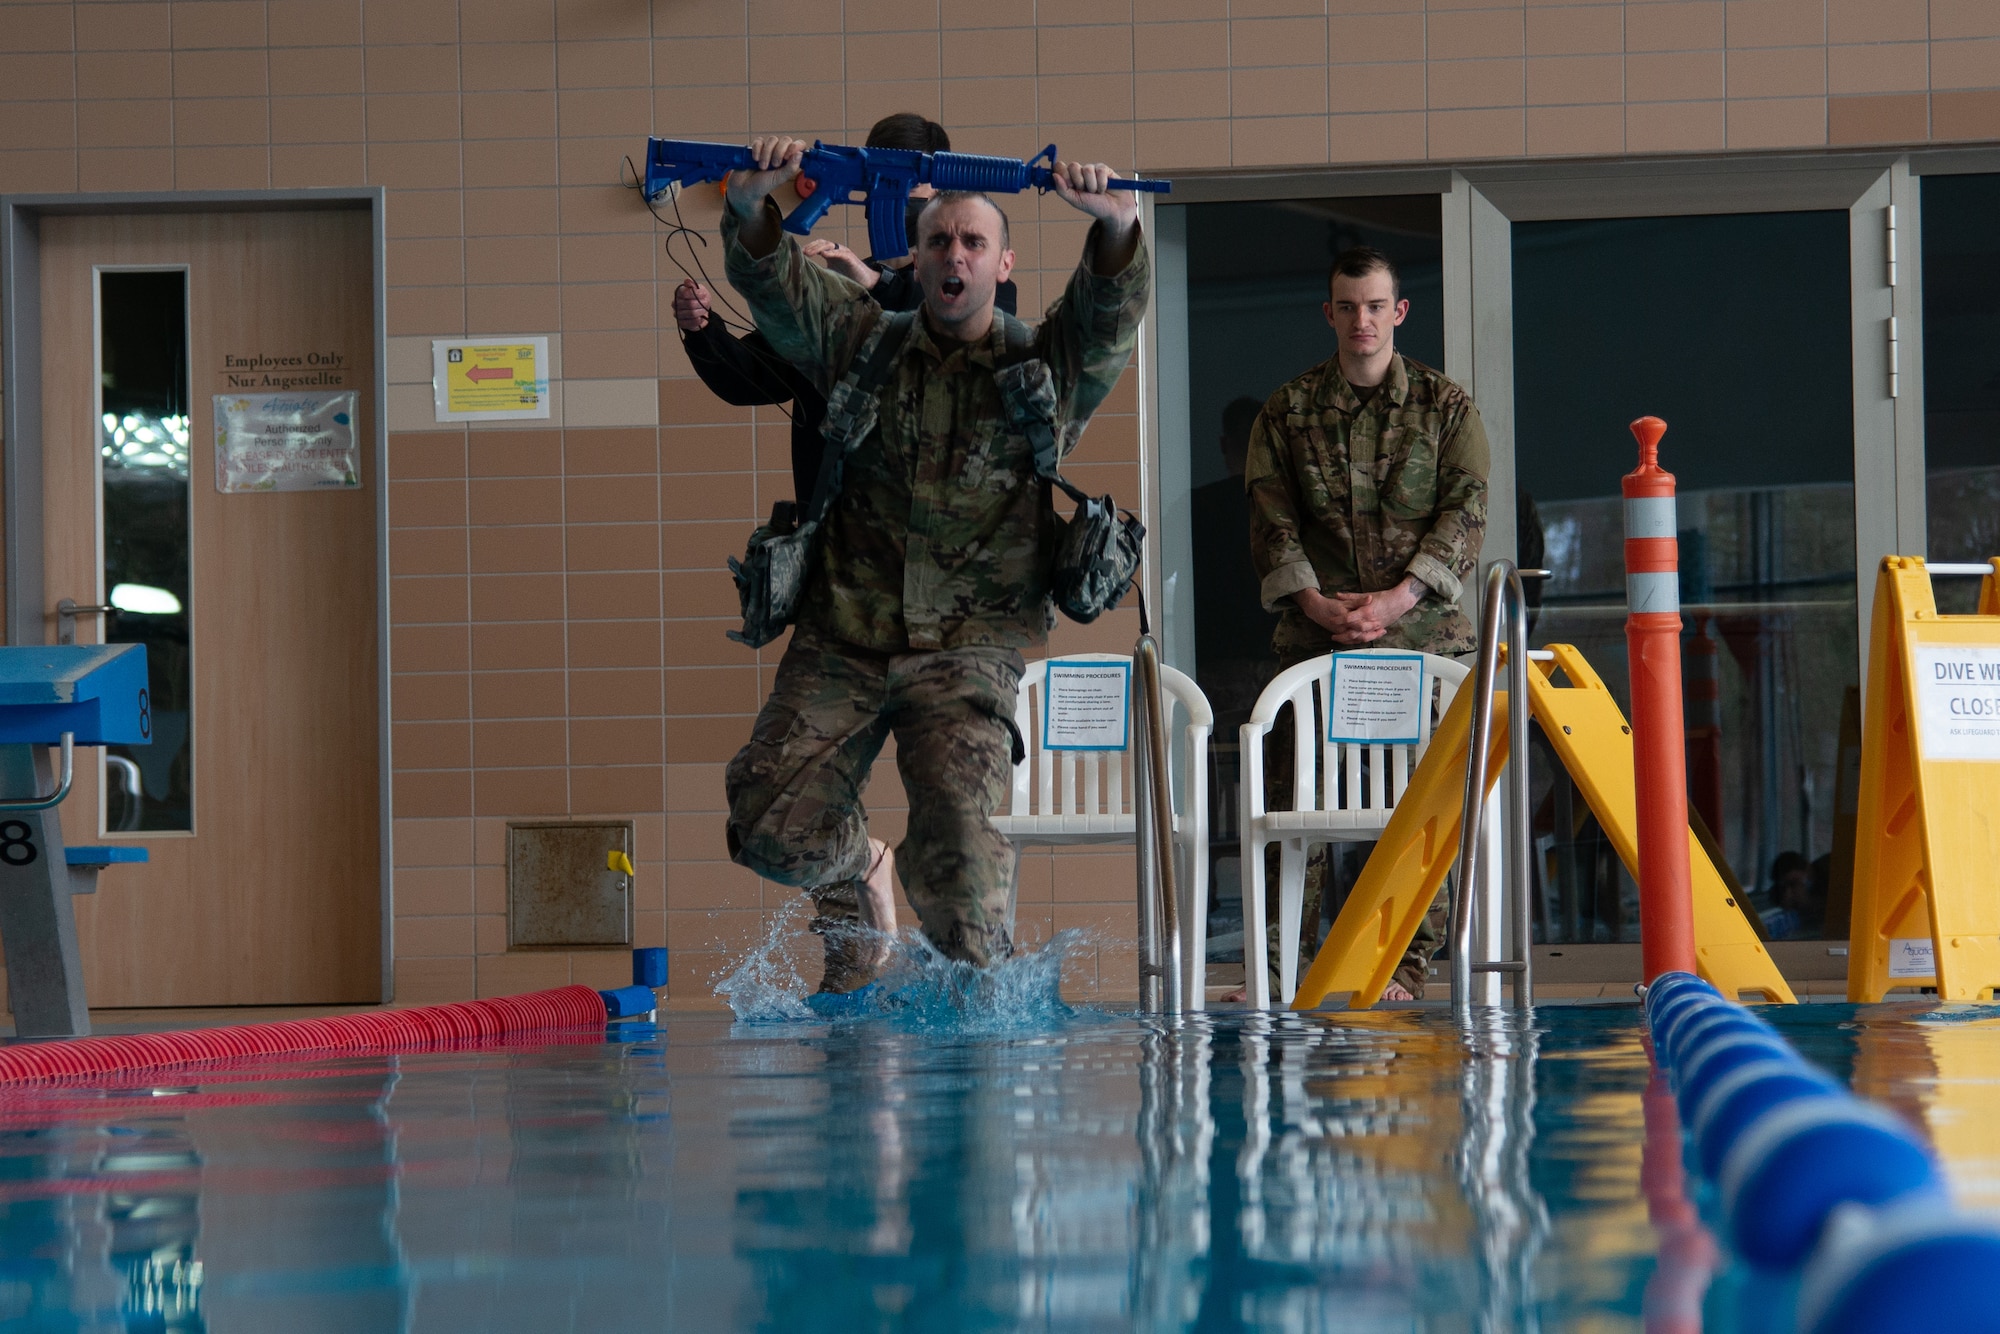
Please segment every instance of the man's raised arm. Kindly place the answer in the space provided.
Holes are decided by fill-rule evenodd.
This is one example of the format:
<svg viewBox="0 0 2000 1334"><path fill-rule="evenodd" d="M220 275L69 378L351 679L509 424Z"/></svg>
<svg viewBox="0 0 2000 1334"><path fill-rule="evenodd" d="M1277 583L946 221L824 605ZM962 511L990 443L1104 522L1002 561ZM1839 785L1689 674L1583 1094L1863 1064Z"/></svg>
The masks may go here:
<svg viewBox="0 0 2000 1334"><path fill-rule="evenodd" d="M1127 366L1147 304L1150 278L1149 258L1141 232L1136 194L1107 188L1115 174L1106 165L1062 162L1053 170L1052 187L1065 201L1096 220L1085 241L1082 261L1064 292L1038 330L1037 342L1054 378L1064 417L1076 427L1063 443L1065 452Z"/></svg>
<svg viewBox="0 0 2000 1334"><path fill-rule="evenodd" d="M752 309L759 330L775 350L825 394L882 311L859 285L805 260L798 246L782 235L780 214L770 195L778 186L798 176L804 142L779 136L753 139L750 148L760 167L730 175L722 223L727 277Z"/></svg>

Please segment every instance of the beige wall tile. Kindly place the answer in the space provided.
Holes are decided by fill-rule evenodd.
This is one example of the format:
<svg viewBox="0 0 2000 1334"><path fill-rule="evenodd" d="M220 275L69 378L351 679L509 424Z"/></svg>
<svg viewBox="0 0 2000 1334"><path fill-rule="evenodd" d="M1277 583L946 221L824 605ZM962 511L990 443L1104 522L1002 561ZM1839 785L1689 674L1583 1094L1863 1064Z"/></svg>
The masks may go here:
<svg viewBox="0 0 2000 1334"><path fill-rule="evenodd" d="M1732 50L1727 55L1727 92L1733 98L1756 97L1814 96L1826 92L1826 48L1811 47Z"/></svg>
<svg viewBox="0 0 2000 1334"><path fill-rule="evenodd" d="M1227 120L1207 120L1171 120L1138 125L1134 165L1153 174L1169 174L1174 170L1193 170L1227 165L1230 160L1230 125Z"/></svg>
<svg viewBox="0 0 2000 1334"><path fill-rule="evenodd" d="M1622 6L1570 5L1529 6L1525 14L1525 51L1530 55L1599 54L1621 52L1624 44L1624 16Z"/></svg>
<svg viewBox="0 0 2000 1334"><path fill-rule="evenodd" d="M1827 0L1827 39L1833 43L1884 42L1923 40L1928 36L1929 0Z"/></svg>
<svg viewBox="0 0 2000 1334"><path fill-rule="evenodd" d="M1663 53L1634 53L1626 57L1626 96L1632 100L1647 102L1720 98L1725 90L1723 53L1719 50Z"/></svg>
<svg viewBox="0 0 2000 1334"><path fill-rule="evenodd" d="M1726 146L1726 130L1723 105L1720 101L1671 103L1630 103L1626 110L1626 147L1628 152L1684 152L1714 150Z"/></svg>
<svg viewBox="0 0 2000 1334"><path fill-rule="evenodd" d="M1238 20L1230 22L1230 64L1239 70L1253 67L1314 64L1322 62L1329 48L1327 20L1322 17Z"/></svg>
<svg viewBox="0 0 2000 1334"><path fill-rule="evenodd" d="M1428 65L1429 105L1433 110L1482 107L1513 107L1523 105L1525 89L1525 61L1518 59L1434 61Z"/></svg>
<svg viewBox="0 0 2000 1334"><path fill-rule="evenodd" d="M1826 38L1826 0L1728 0L1726 7L1727 40L1731 47L1785 46L1822 43Z"/></svg>
<svg viewBox="0 0 2000 1334"><path fill-rule="evenodd" d="M1336 65L1329 70L1329 109L1336 113L1376 113L1400 111L1420 111L1426 106L1426 70L1422 64Z"/></svg>
<svg viewBox="0 0 2000 1334"><path fill-rule="evenodd" d="M1329 59L1336 63L1423 60L1426 49L1425 25L1421 14L1344 14L1329 23Z"/></svg>
<svg viewBox="0 0 2000 1334"><path fill-rule="evenodd" d="M1229 30L1226 22L1140 23L1133 31L1134 68L1143 71L1188 70L1227 68L1229 63Z"/></svg>
<svg viewBox="0 0 2000 1334"><path fill-rule="evenodd" d="M1445 158L1517 156L1525 152L1525 116L1519 109L1489 109L1473 111L1432 111L1429 116L1429 148L1432 156Z"/></svg>
<svg viewBox="0 0 2000 1334"><path fill-rule="evenodd" d="M1930 83L1930 44L1918 42L1829 47L1827 53L1828 92L1836 94L1925 91Z"/></svg>
<svg viewBox="0 0 2000 1334"><path fill-rule="evenodd" d="M362 39L360 0L267 0L267 33L272 46L319 47L358 44ZM490 0L491 3L503 3L507 0Z"/></svg>
<svg viewBox="0 0 2000 1334"><path fill-rule="evenodd" d="M1140 161L1148 160L1147 144L1149 131L1175 136L1181 132L1181 124L1188 118L1221 118L1229 115L1232 75L1226 70L1199 70L1136 74L1134 81L1135 113L1139 118ZM1254 82L1257 76L1245 73L1245 82ZM1161 121L1174 123L1170 125L1148 124Z"/></svg>
<svg viewBox="0 0 2000 1334"><path fill-rule="evenodd" d="M1616 154L1624 148L1624 109L1622 104L1591 106L1531 106L1525 114L1525 151L1532 156L1594 155Z"/></svg>
<svg viewBox="0 0 2000 1334"><path fill-rule="evenodd" d="M2000 39L1931 43L1931 86L1940 89L1979 88L2000 85Z"/></svg>
<svg viewBox="0 0 2000 1334"><path fill-rule="evenodd" d="M2000 37L2000 9L1986 0L1930 0L1928 37L1935 40L1987 37Z"/></svg>
<svg viewBox="0 0 2000 1334"><path fill-rule="evenodd" d="M1626 50L1631 51L1657 51L1690 50L1720 47L1724 44L1724 14L1721 0L1664 0L1664 2L1629 5L1626 10Z"/></svg>
<svg viewBox="0 0 2000 1334"><path fill-rule="evenodd" d="M1828 102L1824 97L1809 97L1730 101L1727 114L1729 148L1738 149L1817 147L1828 142Z"/></svg>
<svg viewBox="0 0 2000 1334"><path fill-rule="evenodd" d="M1625 59L1620 56L1565 56L1561 57L1531 57L1526 62L1526 95L1529 105L1594 104L1623 104ZM1568 124L1567 118L1558 118L1550 124ZM1621 117L1616 127L1622 142L1622 121Z"/></svg>
<svg viewBox="0 0 2000 1334"><path fill-rule="evenodd" d="M1238 71L1231 78L1232 98L1230 111L1237 117L1324 115L1327 110L1329 76L1326 67L1314 65Z"/></svg>
<svg viewBox="0 0 2000 1334"><path fill-rule="evenodd" d="M1432 11L1427 18L1427 55L1432 62L1522 55L1525 49L1525 11L1517 7L1493 9L1469 9L1457 11Z"/></svg>

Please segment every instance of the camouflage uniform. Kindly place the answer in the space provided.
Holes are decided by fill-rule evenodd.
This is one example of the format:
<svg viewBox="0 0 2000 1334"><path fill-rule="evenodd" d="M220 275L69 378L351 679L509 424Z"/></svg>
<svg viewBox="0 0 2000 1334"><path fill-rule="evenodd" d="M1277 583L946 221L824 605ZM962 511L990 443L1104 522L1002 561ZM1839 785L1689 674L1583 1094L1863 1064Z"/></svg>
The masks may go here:
<svg viewBox="0 0 2000 1334"><path fill-rule="evenodd" d="M1272 641L1281 669L1343 647L1298 608L1291 595L1309 587L1325 593L1386 591L1411 574L1427 585L1419 602L1370 647L1393 647L1455 657L1476 648L1474 627L1458 603L1463 581L1475 572L1486 520L1487 440L1476 408L1460 386L1428 367L1395 353L1385 378L1364 403L1340 370L1337 356L1289 382L1272 395L1252 429L1245 480L1251 508L1251 552L1265 606L1282 614ZM1395 978L1420 997L1429 959L1443 937L1442 893L1413 938ZM1272 734L1266 773L1271 801L1290 801L1290 727L1288 717ZM1309 864L1304 904L1305 938L1315 938L1328 860L1322 851ZM1272 923L1270 959L1277 959L1276 928Z"/></svg>
<svg viewBox="0 0 2000 1334"><path fill-rule="evenodd" d="M798 623L750 742L728 768L729 838L734 859L765 876L815 892L829 936L829 990L867 980L844 967L833 927L855 915L855 880L865 869L865 826L859 798L871 761L891 730L911 803L909 834L896 852L906 894L934 944L951 956L982 963L1008 949L999 921L1012 871L1010 848L990 825L1020 747L1012 722L1023 647L1044 643L1050 623L1049 569L1063 522L1051 507L1049 484L1035 476L1032 445L1009 425L994 375L1006 349L1001 321L975 345L939 345L919 316L877 395L876 427L855 449L821 535ZM739 220L725 209L726 271L773 347L825 392L832 392L883 311L850 281L807 261L789 236L761 260L738 244ZM1034 334L1035 353L1051 371L1065 450L1125 370L1145 307L1150 265L1143 243L1121 274L1100 277L1091 270L1099 233L1093 228L1080 267Z"/></svg>

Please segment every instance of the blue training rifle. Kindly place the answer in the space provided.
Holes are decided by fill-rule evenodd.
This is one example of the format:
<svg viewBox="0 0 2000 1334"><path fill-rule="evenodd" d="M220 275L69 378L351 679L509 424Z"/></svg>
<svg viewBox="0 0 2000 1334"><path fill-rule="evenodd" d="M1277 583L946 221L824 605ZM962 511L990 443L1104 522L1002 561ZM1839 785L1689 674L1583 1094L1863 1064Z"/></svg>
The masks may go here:
<svg viewBox="0 0 2000 1334"><path fill-rule="evenodd" d="M908 253L904 211L912 188L927 184L937 190L1018 193L1033 188L1046 192L1051 188L1056 149L1052 143L1031 160L950 152L928 154L917 150L829 145L818 142L803 155L801 175L816 186L783 221L783 230L805 236L835 203L860 203L865 206L872 256L881 261ZM733 144L650 139L643 193L648 202L660 198L672 183L683 186L722 180L729 172L756 168L749 148ZM1116 178L1110 188L1163 193L1172 189L1169 180Z"/></svg>

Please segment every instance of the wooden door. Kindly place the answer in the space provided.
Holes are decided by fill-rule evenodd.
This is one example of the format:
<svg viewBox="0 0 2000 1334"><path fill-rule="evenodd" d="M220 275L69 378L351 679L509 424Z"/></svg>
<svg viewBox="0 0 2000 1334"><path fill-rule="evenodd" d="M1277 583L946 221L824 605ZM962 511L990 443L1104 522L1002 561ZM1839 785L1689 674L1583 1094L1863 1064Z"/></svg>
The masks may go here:
<svg viewBox="0 0 2000 1334"><path fill-rule="evenodd" d="M367 212L361 210L47 217L42 222L45 557L50 642L56 640L56 601L103 604L99 401L95 389L100 274L107 269L184 268L186 276L189 475L187 490L190 742L183 788L192 799L189 832L107 832L97 751L80 754L75 792L60 810L68 844L142 842L151 863L107 869L95 895L76 898L89 997L95 1007L342 1003L380 1000L380 828L377 649L377 552L373 466L375 354L371 239ZM362 460L359 489L220 494L216 485L214 395L246 391L243 359L294 359L360 395L353 425ZM84 616L75 625L79 644L103 639L102 620Z"/></svg>

